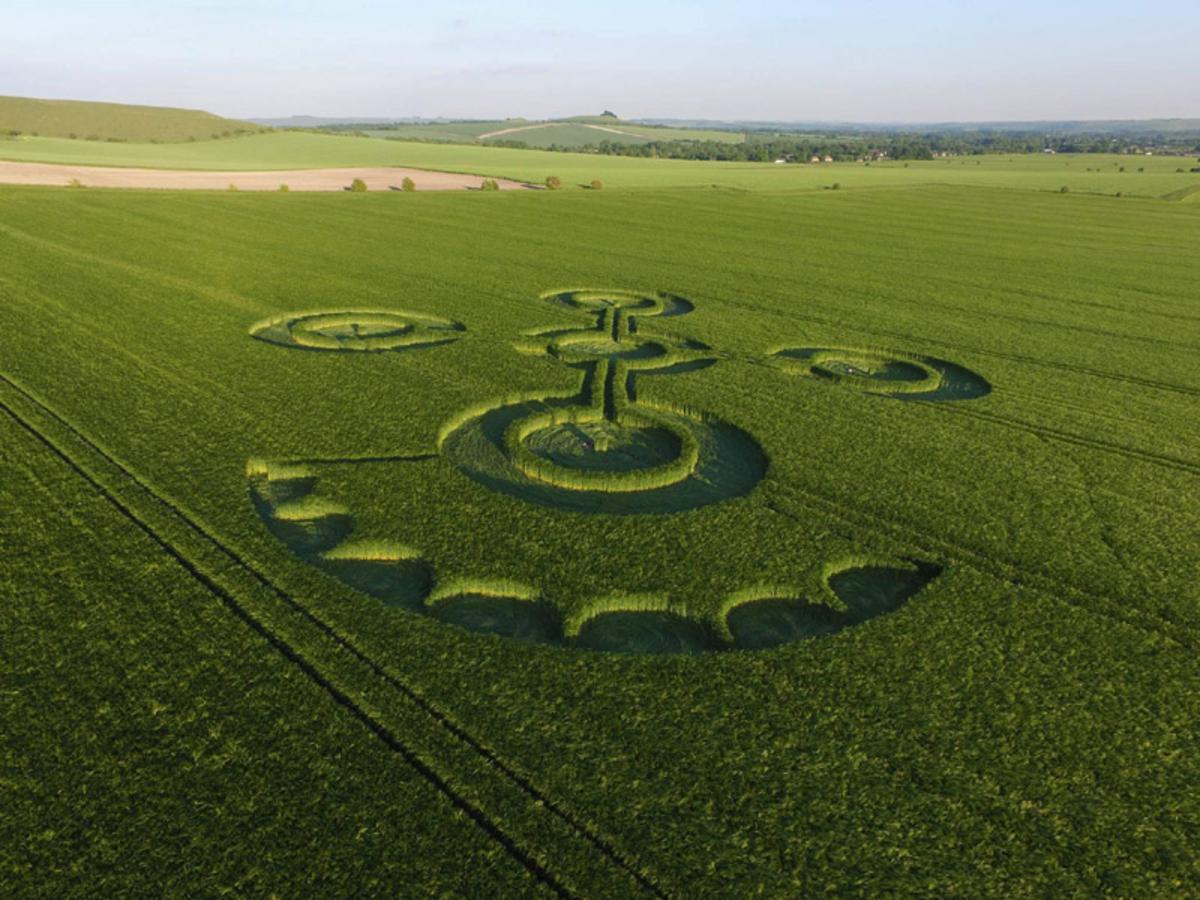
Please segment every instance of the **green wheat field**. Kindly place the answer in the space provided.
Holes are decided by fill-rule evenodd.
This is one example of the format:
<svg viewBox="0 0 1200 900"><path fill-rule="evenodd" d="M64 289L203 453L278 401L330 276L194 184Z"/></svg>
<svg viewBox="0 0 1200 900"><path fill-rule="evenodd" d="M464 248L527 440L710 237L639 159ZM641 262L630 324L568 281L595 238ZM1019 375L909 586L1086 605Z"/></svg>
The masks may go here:
<svg viewBox="0 0 1200 900"><path fill-rule="evenodd" d="M0 819L0 883L46 884L48 895L281 895L650 896L1186 896L1200 875L1200 693L1200 205L1179 160L1064 155L814 167L679 162L294 134L266 134L204 144L100 144L45 137L0 141L0 158L210 168L394 164L606 186L604 190L318 195L0 187L0 717L5 810Z"/></svg>

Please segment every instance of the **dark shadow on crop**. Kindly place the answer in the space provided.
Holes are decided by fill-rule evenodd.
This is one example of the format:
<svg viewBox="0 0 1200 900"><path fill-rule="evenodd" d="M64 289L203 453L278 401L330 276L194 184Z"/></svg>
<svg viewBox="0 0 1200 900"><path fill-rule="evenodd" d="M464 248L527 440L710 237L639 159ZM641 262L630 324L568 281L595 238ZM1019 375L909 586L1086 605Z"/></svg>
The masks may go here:
<svg viewBox="0 0 1200 900"><path fill-rule="evenodd" d="M432 583L432 570L423 560L321 559L318 566L350 587L382 601L387 605L420 612Z"/></svg>
<svg viewBox="0 0 1200 900"><path fill-rule="evenodd" d="M455 597L441 599L425 608L425 612L439 621L473 631L492 634L534 643L562 643L562 621L556 609L541 602L471 593L466 593Z"/></svg>
<svg viewBox="0 0 1200 900"><path fill-rule="evenodd" d="M875 617L895 611L941 573L938 565L914 561L914 569L886 566L864 566L847 569L829 576L828 585L846 607L844 611L794 598L770 598L748 601L729 610L725 621L738 649L760 650L795 641L832 634Z"/></svg>
<svg viewBox="0 0 1200 900"><path fill-rule="evenodd" d="M574 646L585 649L611 652L657 654L695 654L718 649L720 645L713 633L702 624L668 612L649 611L623 612L601 613L584 623L574 641Z"/></svg>
<svg viewBox="0 0 1200 900"><path fill-rule="evenodd" d="M737 648L752 650L766 649L782 644L834 633L849 624L848 615L831 607L785 598L749 601L728 611L726 621Z"/></svg>
<svg viewBox="0 0 1200 900"><path fill-rule="evenodd" d="M570 422L551 426L533 433L526 439L525 444L535 455L560 467L585 471L608 471L622 473L668 463L679 455L681 445L679 438L667 429L648 427L629 428L605 421L578 424ZM604 443L604 450L597 449Z"/></svg>
<svg viewBox="0 0 1200 900"><path fill-rule="evenodd" d="M938 388L931 392L920 394L897 394L889 395L900 400L920 400L938 402L974 399L985 396L991 392L992 388L990 383L980 375L959 365L942 360L929 360L941 372L942 380Z"/></svg>
<svg viewBox="0 0 1200 900"><path fill-rule="evenodd" d="M748 433L716 419L688 420L697 433L701 446L699 462L692 475L673 485L640 492L585 491L557 487L529 478L513 467L503 447L503 432L514 420L549 409L577 406L578 400L550 400L504 405L466 423L446 438L441 452L467 476L492 490L548 507L577 512L622 515L679 513L750 493L765 475L769 461L757 442Z"/></svg>
<svg viewBox="0 0 1200 900"><path fill-rule="evenodd" d="M270 508L302 498L312 492L318 479L314 476L298 477L269 480L263 479L257 486L257 490L253 493L256 501L268 504ZM259 509L260 515L264 512Z"/></svg>
<svg viewBox="0 0 1200 900"><path fill-rule="evenodd" d="M860 622L896 610L941 573L941 567L930 563L916 562L914 569L879 566L867 566L848 569L831 575L828 580L829 587L847 607L848 613L854 622Z"/></svg>
<svg viewBox="0 0 1200 900"><path fill-rule="evenodd" d="M326 514L307 519L285 520L275 516L275 507L252 488L251 494L256 510L273 536L282 542L296 555L308 559L330 550L347 537L353 530L353 518L344 514Z"/></svg>
<svg viewBox="0 0 1200 900"><path fill-rule="evenodd" d="M846 350L846 360L823 358L817 361L813 358L838 352L838 348L800 347L783 349L772 355L776 358L796 361L806 366L809 375L867 393L905 401L940 402L970 400L985 396L991 392L991 385L983 376L953 362L933 357L912 357L939 374L938 383L927 390L912 390L910 386L922 381L926 376L918 364L899 356L892 357L877 351ZM868 369L854 363L864 355L872 357L876 365Z"/></svg>

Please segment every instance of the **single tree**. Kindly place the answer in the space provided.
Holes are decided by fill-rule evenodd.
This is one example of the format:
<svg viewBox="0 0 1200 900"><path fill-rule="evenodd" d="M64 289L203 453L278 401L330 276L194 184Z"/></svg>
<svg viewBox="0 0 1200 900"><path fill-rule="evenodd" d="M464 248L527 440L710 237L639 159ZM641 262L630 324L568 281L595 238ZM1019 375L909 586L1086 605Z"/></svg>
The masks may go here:
<svg viewBox="0 0 1200 900"><path fill-rule="evenodd" d="M401 191L412 192L416 190L416 186L415 183L411 177L406 176L401 183Z"/></svg>
<svg viewBox="0 0 1200 900"><path fill-rule="evenodd" d="M366 182L360 178L355 178L348 189L352 192L365 192L368 190Z"/></svg>
<svg viewBox="0 0 1200 900"><path fill-rule="evenodd" d="M290 188L288 184L284 183L279 185L278 192L289 192Z"/></svg>
<svg viewBox="0 0 1200 900"><path fill-rule="evenodd" d="M599 179L591 180L590 187L593 190L601 190L603 187L603 183Z"/></svg>
<svg viewBox="0 0 1200 900"><path fill-rule="evenodd" d="M551 190L559 190L562 185L561 178L552 175L547 177L545 183L547 188Z"/></svg>

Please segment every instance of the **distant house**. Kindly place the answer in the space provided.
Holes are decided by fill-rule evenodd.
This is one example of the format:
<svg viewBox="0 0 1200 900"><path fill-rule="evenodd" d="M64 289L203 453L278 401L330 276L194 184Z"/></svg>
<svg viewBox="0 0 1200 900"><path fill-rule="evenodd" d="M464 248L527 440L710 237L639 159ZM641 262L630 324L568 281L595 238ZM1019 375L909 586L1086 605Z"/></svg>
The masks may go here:
<svg viewBox="0 0 1200 900"><path fill-rule="evenodd" d="M1055 155L1057 151L1052 148L1046 147L1048 148L1044 148L1042 152L1045 154Z"/></svg>
<svg viewBox="0 0 1200 900"><path fill-rule="evenodd" d="M810 163L821 163L821 157L817 155L813 155L810 160Z"/></svg>
<svg viewBox="0 0 1200 900"><path fill-rule="evenodd" d="M778 158L774 160L775 165L776 164L784 164L788 161L787 160L786 158Z"/></svg>
<svg viewBox="0 0 1200 900"><path fill-rule="evenodd" d="M833 162L833 157L829 154L825 155L823 161L828 163Z"/></svg>
<svg viewBox="0 0 1200 900"><path fill-rule="evenodd" d="M871 160L875 161L883 159L887 157L887 151L878 149L873 149L869 151L869 156Z"/></svg>

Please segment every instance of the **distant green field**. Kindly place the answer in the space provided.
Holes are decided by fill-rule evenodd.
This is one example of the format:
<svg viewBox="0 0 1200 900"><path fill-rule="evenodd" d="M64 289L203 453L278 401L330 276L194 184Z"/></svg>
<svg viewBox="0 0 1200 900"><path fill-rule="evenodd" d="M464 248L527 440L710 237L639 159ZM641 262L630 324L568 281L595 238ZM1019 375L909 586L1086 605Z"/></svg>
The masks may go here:
<svg viewBox="0 0 1200 900"><path fill-rule="evenodd" d="M569 189L600 179L606 188L717 187L764 191L809 191L839 185L842 190L934 184L955 184L1051 191L1067 186L1071 191L1158 197L1199 184L1200 175L1187 170L1199 164L1194 158L1099 155L1034 155L969 157L907 163L789 165L646 159L463 145L430 144L289 132L254 135L227 141L176 145L110 144L42 138L0 140L0 159L65 163L185 169L261 170L369 165L394 165L504 177L540 183L549 175L558 175Z"/></svg>
<svg viewBox="0 0 1200 900"><path fill-rule="evenodd" d="M514 132L499 134L488 140L520 141L532 147L548 147L554 145L562 147L582 147L588 145L597 145L604 141L608 141L621 144L639 144L648 142L643 138L628 132L621 126L594 126L576 123L554 123L527 128Z"/></svg>
<svg viewBox="0 0 1200 900"><path fill-rule="evenodd" d="M651 141L685 140L741 143L745 136L739 132L674 128L633 124L601 117L579 117L569 120L534 122L519 119L513 120L453 123L407 124L388 129L366 130L373 137L463 142L484 141L518 141L533 147L581 147L603 143L647 143Z"/></svg>
<svg viewBox="0 0 1200 900"><path fill-rule="evenodd" d="M236 134L262 131L261 127L250 123L227 119L202 111L160 107L64 100L49 100L0 96L0 135L16 132L47 137L131 141L166 141L211 140Z"/></svg>
<svg viewBox="0 0 1200 900"><path fill-rule="evenodd" d="M258 166L400 162L526 176L601 177L630 190L437 194L244 194L0 188L0 462L2 601L0 882L31 895L112 894L710 896L1188 896L1200 870L1200 692L1200 416L1200 205L1082 195L1084 190L1166 193L1195 182L1168 159L1008 158L862 167L700 165L290 134L180 147L84 147L123 164ZM25 152L69 156L79 144L28 141ZM725 179L756 191L683 189ZM834 177L847 189L802 192Z"/></svg>

